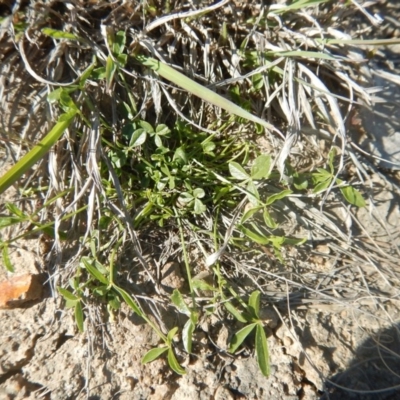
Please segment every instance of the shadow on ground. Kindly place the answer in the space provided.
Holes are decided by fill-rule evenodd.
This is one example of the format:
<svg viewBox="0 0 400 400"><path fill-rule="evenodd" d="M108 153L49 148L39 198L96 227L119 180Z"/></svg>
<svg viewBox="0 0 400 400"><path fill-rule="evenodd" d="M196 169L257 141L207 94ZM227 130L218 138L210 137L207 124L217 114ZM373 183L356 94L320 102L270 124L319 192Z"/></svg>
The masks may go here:
<svg viewBox="0 0 400 400"><path fill-rule="evenodd" d="M354 359L348 369L329 378L326 382L326 390L320 400L340 400L344 399L365 400L391 400L400 399L400 323L369 337L357 350Z"/></svg>

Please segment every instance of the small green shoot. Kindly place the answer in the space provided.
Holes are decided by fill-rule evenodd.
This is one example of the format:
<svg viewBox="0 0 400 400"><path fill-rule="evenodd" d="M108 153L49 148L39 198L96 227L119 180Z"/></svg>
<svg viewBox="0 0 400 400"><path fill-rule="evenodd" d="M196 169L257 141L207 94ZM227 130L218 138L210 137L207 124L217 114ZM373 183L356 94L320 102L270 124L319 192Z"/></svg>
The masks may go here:
<svg viewBox="0 0 400 400"><path fill-rule="evenodd" d="M182 338L185 350L189 353L193 352L192 351L192 336L198 321L198 313L194 310L190 309L185 302L182 295L179 290L175 289L171 297L171 302L175 305L179 312L185 315L189 318L185 324L182 333Z"/></svg>
<svg viewBox="0 0 400 400"><path fill-rule="evenodd" d="M315 185L313 192L318 193L330 187L334 179L339 188L346 201L351 204L361 208L366 206L365 200L360 192L351 185L347 185L340 179L335 177L335 173L334 168L333 161L336 151L334 147L333 147L329 154L328 160L329 170L321 168L317 168L317 172L312 173L312 179Z"/></svg>
<svg viewBox="0 0 400 400"><path fill-rule="evenodd" d="M257 360L260 370L264 376L268 377L270 373L270 366L268 345L262 321L259 316L260 302L260 291L254 291L250 296L248 303L243 313L240 313L230 302L224 303L227 309L239 322L246 323L247 325L235 333L232 339L229 349L230 353L235 353L252 331L256 328L255 341L255 345Z"/></svg>
<svg viewBox="0 0 400 400"><path fill-rule="evenodd" d="M153 361L158 358L166 352L167 352L167 360L170 367L173 371L180 375L184 375L186 372L184 368L180 365L176 358L175 353L173 349L173 340L179 328L175 327L169 331L165 340L165 345L160 348L154 348L148 351L143 357L141 361L143 365L144 364Z"/></svg>
<svg viewBox="0 0 400 400"><path fill-rule="evenodd" d="M82 257L80 264L80 271L86 270L91 278L90 280L80 284L79 279L80 273L71 281L77 295L66 289L59 287L58 290L65 300L67 307L74 307L76 323L80 332L84 332L84 314L82 305L85 301L84 288L89 286L90 292L107 303L109 311L119 309L120 303L117 298L119 297L140 317L146 321L164 342L164 347L152 349L142 358L142 363L151 362L167 352L167 360L172 370L179 374L185 374L185 370L180 365L176 358L173 347L173 340L177 333L178 327L174 328L165 336L155 324L141 309L136 300L124 289L116 285L114 281L115 272L114 258L117 252L114 250L111 256L109 269L98 261L88 257ZM183 299L179 292L174 294L174 299L183 311L191 316L183 331L185 348L189 352L191 351L192 341L192 336L197 320L197 314L185 308Z"/></svg>
<svg viewBox="0 0 400 400"><path fill-rule="evenodd" d="M255 181L268 178L270 173L271 163L271 159L270 155L259 155L255 160L252 166L250 174L248 174L240 164L236 162L229 163L229 170L232 177L237 180L241 181L240 184L241 186L245 186L248 193L249 201L255 205L258 205L259 203L260 196L257 189Z"/></svg>

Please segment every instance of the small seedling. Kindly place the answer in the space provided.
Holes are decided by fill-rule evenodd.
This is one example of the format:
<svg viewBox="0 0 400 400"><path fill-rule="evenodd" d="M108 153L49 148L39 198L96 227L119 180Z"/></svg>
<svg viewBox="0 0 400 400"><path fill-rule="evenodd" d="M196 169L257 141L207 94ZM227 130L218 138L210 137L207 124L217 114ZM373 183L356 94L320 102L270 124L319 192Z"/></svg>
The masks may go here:
<svg viewBox="0 0 400 400"><path fill-rule="evenodd" d="M336 151L334 146L329 154L328 161L329 170L318 168L317 171L312 174L312 179L315 185L313 192L318 193L325 190L331 186L333 179L337 183L342 194L347 201L349 203L358 207L365 207L366 203L361 193L351 185L345 185L343 181L339 178L335 178L335 174L333 162Z"/></svg>
<svg viewBox="0 0 400 400"><path fill-rule="evenodd" d="M248 174L241 165L236 162L229 163L229 169L231 176L235 179L240 181L240 185L245 186L248 193L248 197L250 202L255 205L258 205L259 203L260 196L257 189L255 181L268 178L270 173L271 163L271 159L270 155L261 155L256 158L250 172L252 173Z"/></svg>
<svg viewBox="0 0 400 400"><path fill-rule="evenodd" d="M237 349L241 346L244 341L254 329L256 330L255 337L255 347L258 365L263 375L268 377L270 373L270 366L268 346L262 320L261 320L259 315L260 303L260 291L254 291L250 296L248 303L242 313L238 310L229 302L224 303L228 311L240 322L247 325L235 333L231 341L229 349L230 353L235 353Z"/></svg>
<svg viewBox="0 0 400 400"><path fill-rule="evenodd" d="M182 331L182 339L185 350L189 353L193 352L192 351L192 336L198 321L198 312L195 310L188 307L184 300L182 295L179 290L175 289L171 297L171 302L175 305L179 312L185 315L189 318L185 324Z"/></svg>

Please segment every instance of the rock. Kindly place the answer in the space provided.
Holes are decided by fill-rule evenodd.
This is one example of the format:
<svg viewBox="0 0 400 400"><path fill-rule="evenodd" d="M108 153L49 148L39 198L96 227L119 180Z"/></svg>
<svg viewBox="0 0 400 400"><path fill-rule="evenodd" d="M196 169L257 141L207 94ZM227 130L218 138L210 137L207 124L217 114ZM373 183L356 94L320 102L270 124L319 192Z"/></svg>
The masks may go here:
<svg viewBox="0 0 400 400"><path fill-rule="evenodd" d="M0 283L0 309L18 307L29 301L40 299L43 293L43 279L42 275L26 274L13 277Z"/></svg>

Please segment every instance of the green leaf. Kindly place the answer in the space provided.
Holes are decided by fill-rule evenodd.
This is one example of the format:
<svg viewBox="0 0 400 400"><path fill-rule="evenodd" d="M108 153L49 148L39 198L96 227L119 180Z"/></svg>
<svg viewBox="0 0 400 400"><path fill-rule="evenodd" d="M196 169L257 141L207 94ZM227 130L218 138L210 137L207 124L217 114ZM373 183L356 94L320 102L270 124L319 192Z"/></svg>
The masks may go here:
<svg viewBox="0 0 400 400"><path fill-rule="evenodd" d="M171 297L171 300L173 303L177 308L179 312L186 315L190 317L191 313L190 309L189 308L186 304L181 293L180 293L178 289L175 289Z"/></svg>
<svg viewBox="0 0 400 400"><path fill-rule="evenodd" d="M10 203L6 203L6 205L5 206L8 211L17 216L21 218L22 219L26 219L27 217L27 215L14 204Z"/></svg>
<svg viewBox="0 0 400 400"><path fill-rule="evenodd" d="M205 195L205 193L203 189L201 188L197 188L193 190L193 196L196 198L200 199L204 197Z"/></svg>
<svg viewBox="0 0 400 400"><path fill-rule="evenodd" d="M114 39L114 41L112 45L112 50L115 55L117 55L117 56L122 54L124 50L126 42L126 35L124 31L118 31L115 36Z"/></svg>
<svg viewBox="0 0 400 400"><path fill-rule="evenodd" d="M96 68L93 70L92 77L94 79L101 80L106 78L106 68L104 67L98 67L100 68Z"/></svg>
<svg viewBox="0 0 400 400"><path fill-rule="evenodd" d="M61 107L62 107L65 112L69 112L75 110L77 113L77 107L70 95L68 91L69 90L63 89L62 90L60 93L60 99L59 99Z"/></svg>
<svg viewBox="0 0 400 400"><path fill-rule="evenodd" d="M80 86L83 88L84 83L85 85L86 80L90 78L96 66L96 61L95 61L85 70L84 70L80 77L79 82L80 82Z"/></svg>
<svg viewBox="0 0 400 400"><path fill-rule="evenodd" d="M44 156L63 134L73 120L78 110L73 110L68 113L62 114L56 124L46 136L26 154L9 170L0 179L0 194L13 184L39 160L44 157Z"/></svg>
<svg viewBox="0 0 400 400"><path fill-rule="evenodd" d="M256 332L256 339L255 343L257 359L259 367L263 375L267 377L270 375L270 371L269 354L267 341L264 329L261 323L257 323Z"/></svg>
<svg viewBox="0 0 400 400"><path fill-rule="evenodd" d="M304 244L307 240L307 238L291 238L285 237L283 243L283 244L288 245L294 246Z"/></svg>
<svg viewBox="0 0 400 400"><path fill-rule="evenodd" d="M314 187L313 192L314 193L318 193L328 188L331 183L332 180L331 179L327 179L326 181L321 182Z"/></svg>
<svg viewBox="0 0 400 400"><path fill-rule="evenodd" d="M172 328L168 333L167 336L167 342L170 347L172 344L173 339L178 331L179 328L177 327Z"/></svg>
<svg viewBox="0 0 400 400"><path fill-rule="evenodd" d="M143 317L143 314L139 307L132 297L124 290L115 285L114 284L113 288L116 292L117 291L128 305L138 316Z"/></svg>
<svg viewBox="0 0 400 400"><path fill-rule="evenodd" d="M116 71L117 70L117 66L110 55L107 57L106 66L106 78L107 86L109 89L111 85Z"/></svg>
<svg viewBox="0 0 400 400"><path fill-rule="evenodd" d="M169 348L168 351L168 361L169 365L173 371L180 375L184 375L186 373L185 369L181 367L176 358L174 352L172 348Z"/></svg>
<svg viewBox="0 0 400 400"><path fill-rule="evenodd" d="M20 217L8 216L4 217L0 217L0 229L22 222Z"/></svg>
<svg viewBox="0 0 400 400"><path fill-rule="evenodd" d="M65 300L75 301L79 301L80 299L72 293L66 289L59 287L57 287L58 292L63 296Z"/></svg>
<svg viewBox="0 0 400 400"><path fill-rule="evenodd" d="M276 249L280 249L283 244L285 243L286 239L285 237L281 236L270 236L270 241L272 244Z"/></svg>
<svg viewBox="0 0 400 400"><path fill-rule="evenodd" d="M331 180L333 176L330 172L326 170L321 168L317 168L317 171L319 172L314 172L312 175L313 182L316 184L321 182L325 182L327 180Z"/></svg>
<svg viewBox="0 0 400 400"><path fill-rule="evenodd" d="M188 162L188 157L183 147L178 147L180 148L177 148L174 154L173 159L174 161L177 160L181 162L181 164L187 164Z"/></svg>
<svg viewBox="0 0 400 400"><path fill-rule="evenodd" d="M255 74L251 76L252 84L252 89L256 90L254 91L259 91L264 85L264 78L262 74Z"/></svg>
<svg viewBox="0 0 400 400"><path fill-rule="evenodd" d="M216 147L216 146L214 142L207 142L203 144L202 145L204 153L210 155L214 156L213 150L214 151Z"/></svg>
<svg viewBox="0 0 400 400"><path fill-rule="evenodd" d="M248 193L247 196L250 202L255 206L259 203L259 194L257 188L255 184L252 180L249 180L246 189Z"/></svg>
<svg viewBox="0 0 400 400"><path fill-rule="evenodd" d="M229 351L229 352L234 353L239 347L256 326L257 324L258 323L253 323L246 326L234 334L234 335L230 344Z"/></svg>
<svg viewBox="0 0 400 400"><path fill-rule="evenodd" d="M361 208L366 206L366 204L365 200L362 195L358 190L351 186L344 186L346 187L341 187L340 190L343 195L347 201L351 204Z"/></svg>
<svg viewBox="0 0 400 400"><path fill-rule="evenodd" d="M109 270L102 264L97 260L95 259L91 260L91 261L98 271L104 275L107 275L109 272ZM90 258L86 258L89 260L90 260Z"/></svg>
<svg viewBox="0 0 400 400"><path fill-rule="evenodd" d="M276 201L284 198L292 193L292 190L288 189L286 189L279 193L277 193L268 197L266 203L267 206L272 204Z"/></svg>
<svg viewBox="0 0 400 400"><path fill-rule="evenodd" d="M227 301L223 303L226 309L240 322L245 323L249 322L248 320L243 317L243 316L236 307L235 307L228 301Z"/></svg>
<svg viewBox="0 0 400 400"><path fill-rule="evenodd" d="M110 284L109 283L109 280L95 267L94 267L86 257L82 257L81 261L88 272L96 279L102 283L106 285Z"/></svg>
<svg viewBox="0 0 400 400"><path fill-rule="evenodd" d="M84 316L83 314L82 305L80 301L76 303L75 308L75 318L78 328L80 332L84 332Z"/></svg>
<svg viewBox="0 0 400 400"><path fill-rule="evenodd" d="M272 229L276 229L278 226L274 219L272 218L267 209L264 209L263 215L264 221L267 226Z"/></svg>
<svg viewBox="0 0 400 400"><path fill-rule="evenodd" d="M79 40L79 37L78 37L74 34L68 32L64 32L62 31L49 28L44 28L40 31L42 31L42 33L55 39L62 39L75 40Z"/></svg>
<svg viewBox="0 0 400 400"><path fill-rule="evenodd" d="M136 57L139 62L153 70L166 79L174 83L180 87L210 103L240 117L259 124L268 129L276 130L273 126L262 119L251 114L239 106L211 90L196 82L169 66L152 58L139 55Z"/></svg>
<svg viewBox="0 0 400 400"><path fill-rule="evenodd" d="M256 290L255 292L254 290L250 296L248 304L250 308L250 309L256 318L259 319L259 315L260 299L260 291Z"/></svg>
<svg viewBox="0 0 400 400"><path fill-rule="evenodd" d="M156 135L154 139L155 143L155 145L159 148L163 148L163 144L162 140L160 136Z"/></svg>
<svg viewBox="0 0 400 400"><path fill-rule="evenodd" d="M183 203L189 203L193 201L194 199L193 195L192 194L187 192L184 192L179 195L179 201Z"/></svg>
<svg viewBox="0 0 400 400"><path fill-rule="evenodd" d="M193 333L195 329L195 325L191 319L189 319L186 323L182 331L182 339L185 350L189 353L193 352L192 351L192 339Z"/></svg>
<svg viewBox="0 0 400 400"><path fill-rule="evenodd" d="M269 237L265 237L258 234L243 226L241 226L240 229L245 235L256 243L263 245L270 243L270 239Z"/></svg>
<svg viewBox="0 0 400 400"><path fill-rule="evenodd" d="M196 198L194 201L194 213L196 214L200 214L206 211L206 207L200 200Z"/></svg>
<svg viewBox="0 0 400 400"><path fill-rule="evenodd" d="M61 115L58 121L61 122L66 122L71 120L79 112L77 108L75 108ZM40 143L39 144L40 146Z"/></svg>
<svg viewBox="0 0 400 400"><path fill-rule="evenodd" d="M147 134L145 130L143 129L138 129L133 132L133 133L129 143L129 147L136 147L141 145L145 143L147 136Z"/></svg>
<svg viewBox="0 0 400 400"><path fill-rule="evenodd" d="M259 155L261 156L257 157L251 169L251 178L255 180L259 180L268 177L270 172L271 162L271 156L269 155Z"/></svg>
<svg viewBox="0 0 400 400"><path fill-rule="evenodd" d="M14 272L14 268L9 257L8 245L4 244L2 250L2 256L5 268L10 272L12 273Z"/></svg>
<svg viewBox="0 0 400 400"><path fill-rule="evenodd" d="M161 124L156 127L156 131L155 131L158 136L169 136L167 135L171 132L169 128L165 124Z"/></svg>
<svg viewBox="0 0 400 400"><path fill-rule="evenodd" d="M284 262L281 251L280 252L280 248L274 247L273 246L275 256L283 265L284 263Z"/></svg>
<svg viewBox="0 0 400 400"><path fill-rule="evenodd" d="M231 162L230 164L229 162L229 170L232 177L239 180L246 180L250 178L250 177L243 168L239 164L235 162Z"/></svg>
<svg viewBox="0 0 400 400"><path fill-rule="evenodd" d="M255 207L248 210L244 213L241 220L241 224L245 223L248 220L263 207L261 206L259 207Z"/></svg>
<svg viewBox="0 0 400 400"><path fill-rule="evenodd" d="M192 286L194 289L198 289L204 291L217 291L218 289L212 286L203 280L199 279L193 279L192 282Z"/></svg>
<svg viewBox="0 0 400 400"><path fill-rule="evenodd" d="M52 91L48 94L47 99L50 103L58 102L60 100L61 94L62 93L64 89L61 87Z"/></svg>
<svg viewBox="0 0 400 400"><path fill-rule="evenodd" d="M108 305L114 310L119 310L121 305L121 303L118 297L114 297L112 298L108 298L107 301Z"/></svg>
<svg viewBox="0 0 400 400"><path fill-rule="evenodd" d="M306 177L302 176L294 176L293 179L293 183L296 189L299 190L303 190L307 189L308 185L308 181Z"/></svg>
<svg viewBox="0 0 400 400"><path fill-rule="evenodd" d="M94 293L100 296L105 296L109 291L109 287L105 285L103 285L98 287L92 288L93 293Z"/></svg>
<svg viewBox="0 0 400 400"><path fill-rule="evenodd" d="M74 310L77 303L77 301L67 300L65 300L65 308L67 309L74 308Z"/></svg>
<svg viewBox="0 0 400 400"><path fill-rule="evenodd" d="M142 364L145 364L153 361L160 357L160 356L168 350L168 347L163 347L159 348L154 348L148 351L143 357L141 361Z"/></svg>
<svg viewBox="0 0 400 400"><path fill-rule="evenodd" d="M154 130L151 124L145 121L140 121L139 124L145 131L151 134L154 134Z"/></svg>

